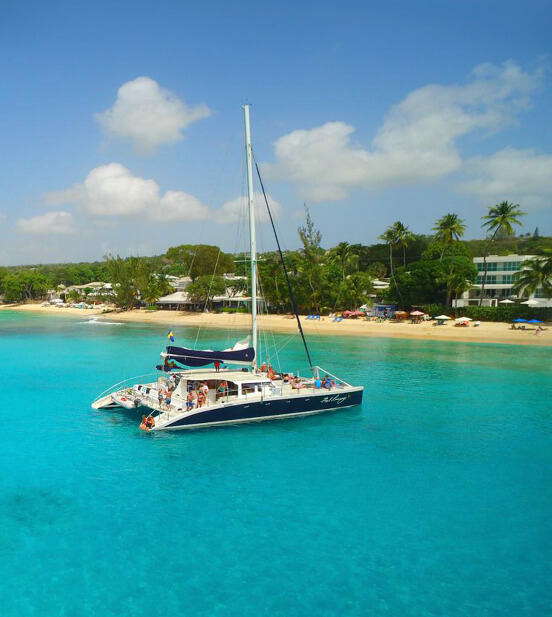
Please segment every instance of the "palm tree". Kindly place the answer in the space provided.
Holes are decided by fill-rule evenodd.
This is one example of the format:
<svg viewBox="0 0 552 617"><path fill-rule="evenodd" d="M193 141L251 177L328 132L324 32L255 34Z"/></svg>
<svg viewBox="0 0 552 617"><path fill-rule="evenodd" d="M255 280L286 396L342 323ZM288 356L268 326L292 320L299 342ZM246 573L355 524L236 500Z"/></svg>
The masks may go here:
<svg viewBox="0 0 552 617"><path fill-rule="evenodd" d="M435 231L435 239L443 243L443 248L440 259L442 260L445 250L449 245L451 249L451 262L449 274L449 278L452 282L454 267L454 256L456 243L464 234L466 227L465 223L457 214L449 213L440 218L432 229ZM450 303L452 295L452 283L447 284L447 298L446 305Z"/></svg>
<svg viewBox="0 0 552 617"><path fill-rule="evenodd" d="M402 297L399 289L394 275L393 264L393 248L398 242L395 224L388 227L384 233L379 236L379 239L383 240L389 247L390 276L393 282L402 303Z"/></svg>
<svg viewBox="0 0 552 617"><path fill-rule="evenodd" d="M537 289L542 288L545 296L548 297L552 296L552 257L545 258L543 257L537 257L525 261L523 265L524 267L520 274L518 279L513 289L518 293L522 294L526 292L530 294L534 293Z"/></svg>
<svg viewBox="0 0 552 617"><path fill-rule="evenodd" d="M481 218L486 221L482 225L490 235L484 252L484 269L479 306L483 305L482 304L487 277L487 258L490 248L498 233L503 230L510 235L514 234L513 224L522 225L518 218L526 214L520 210L519 204L515 204L504 201L496 205L489 207L488 214Z"/></svg>
<svg viewBox="0 0 552 617"><path fill-rule="evenodd" d="M394 223L393 227L396 237L396 241L398 245L402 246L403 250L403 266L406 266L406 248L410 242L414 239L414 234L409 230L408 226L405 226L402 222L398 221Z"/></svg>
<svg viewBox="0 0 552 617"><path fill-rule="evenodd" d="M356 247L346 242L342 242L328 251L327 258L329 263L334 263L340 268L342 276L342 281L345 281L347 275L352 269L357 268L358 270L358 255Z"/></svg>
<svg viewBox="0 0 552 617"><path fill-rule="evenodd" d="M441 260L448 245L451 247L454 255L454 242L458 241L464 234L466 226L464 221L456 214L451 213L445 215L438 220L432 229L435 233L435 239L438 241L443 243L443 248L440 259Z"/></svg>

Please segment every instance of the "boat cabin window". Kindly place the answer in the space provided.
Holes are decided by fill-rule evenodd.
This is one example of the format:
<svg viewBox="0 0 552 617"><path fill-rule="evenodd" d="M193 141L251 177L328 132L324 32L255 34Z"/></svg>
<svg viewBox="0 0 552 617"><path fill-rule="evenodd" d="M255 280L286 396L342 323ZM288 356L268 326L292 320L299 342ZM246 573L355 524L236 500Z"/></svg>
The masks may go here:
<svg viewBox="0 0 552 617"><path fill-rule="evenodd" d="M259 390L257 389L258 385L254 383L242 383L242 394L250 394L254 393Z"/></svg>

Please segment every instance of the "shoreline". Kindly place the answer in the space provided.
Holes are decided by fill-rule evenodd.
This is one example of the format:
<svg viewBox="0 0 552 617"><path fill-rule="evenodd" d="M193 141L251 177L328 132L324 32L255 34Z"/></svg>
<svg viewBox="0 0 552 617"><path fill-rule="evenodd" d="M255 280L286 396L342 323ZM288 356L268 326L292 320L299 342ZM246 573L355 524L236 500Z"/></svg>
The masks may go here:
<svg viewBox="0 0 552 617"><path fill-rule="evenodd" d="M432 321L418 324L386 322L380 323L352 319L334 323L329 316L313 323L301 316L301 324L306 334L325 336L354 336L446 341L517 345L552 346L552 329L550 328L536 336L536 329L518 330L511 330L509 324L502 322L481 322L480 327L456 327L453 320L442 326L435 326ZM247 329L250 323L250 316L246 314L191 313L179 311L151 311L140 309L123 312L111 312L105 313L103 309L87 309L44 307L38 304L26 304L22 305L2 305L0 309L51 315L90 317L108 321L164 325L174 329L180 326L226 329L231 327ZM259 328L275 332L294 333L298 331L295 317L288 315L260 315L259 320Z"/></svg>

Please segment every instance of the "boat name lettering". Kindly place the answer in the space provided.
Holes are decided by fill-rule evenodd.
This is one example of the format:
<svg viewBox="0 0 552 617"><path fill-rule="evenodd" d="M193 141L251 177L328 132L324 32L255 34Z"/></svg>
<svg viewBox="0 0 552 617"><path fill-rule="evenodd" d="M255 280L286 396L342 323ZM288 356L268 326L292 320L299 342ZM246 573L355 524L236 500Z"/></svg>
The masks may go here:
<svg viewBox="0 0 552 617"><path fill-rule="evenodd" d="M340 403L346 400L347 400L348 396L347 395L345 396L336 395L332 396L327 396L323 398L321 402L324 403L333 402Z"/></svg>

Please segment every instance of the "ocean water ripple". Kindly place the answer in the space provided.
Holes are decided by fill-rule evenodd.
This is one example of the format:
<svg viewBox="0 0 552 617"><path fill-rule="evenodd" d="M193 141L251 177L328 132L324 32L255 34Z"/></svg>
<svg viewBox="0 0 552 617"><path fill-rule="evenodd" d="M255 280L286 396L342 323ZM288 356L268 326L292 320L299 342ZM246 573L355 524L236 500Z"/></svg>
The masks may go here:
<svg viewBox="0 0 552 617"><path fill-rule="evenodd" d="M308 418L173 434L143 434L134 414L90 410L90 401L111 383L152 370L166 339L166 328L128 324L88 328L65 316L46 318L0 312L0 348L4 427L0 441L0 611L3 617L219 616L256 616L366 615L416 617L432 615L506 617L552 615L552 596L549 585L552 452L550 388L552 349L486 345L388 339L313 339L313 356L332 371L366 387L363 407ZM301 352L287 345L280 355L287 365L305 366ZM226 340L227 332L205 331L206 347ZM178 342L194 341L195 331L177 331Z"/></svg>

